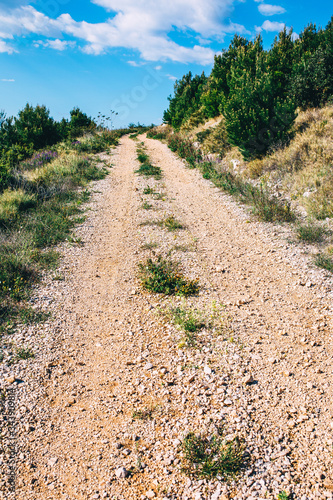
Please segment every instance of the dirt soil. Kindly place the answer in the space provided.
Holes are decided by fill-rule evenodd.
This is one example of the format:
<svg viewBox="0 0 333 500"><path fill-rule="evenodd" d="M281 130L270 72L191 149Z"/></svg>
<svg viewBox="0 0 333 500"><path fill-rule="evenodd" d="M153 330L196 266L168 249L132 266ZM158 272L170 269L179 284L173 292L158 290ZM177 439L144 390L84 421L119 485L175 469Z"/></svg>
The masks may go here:
<svg viewBox="0 0 333 500"><path fill-rule="evenodd" d="M63 245L63 261L58 272L64 279L48 279L36 293L39 302L45 299L53 319L35 332L39 350L35 360L23 361L3 374L3 385L16 388L16 495L8 493L4 473L0 498L70 500L109 498L121 500L144 499L275 499L293 498L299 500L333 498L332 317L333 279L311 265L306 250L287 241L288 228L259 222L242 207L203 178L198 171L188 169L163 143L142 137L153 164L162 167L163 177L160 181L137 176L136 142L125 136L110 159L113 166L108 176L94 185L96 191L85 221L76 231L82 245ZM222 431L228 441L237 435L245 441L247 456L241 474L232 480L189 477L182 469L181 443L189 431L213 436ZM199 296L186 299L151 294L142 290L137 273L138 263L157 254L167 255L171 251L172 258L179 261L186 277L200 280ZM204 328L189 344L182 331L173 324L168 313L171 307L194 307L212 320L212 326ZM172 214L185 228L170 232L154 223ZM143 189L149 185L160 195L143 195ZM144 202L151 204L151 209L142 208Z"/></svg>

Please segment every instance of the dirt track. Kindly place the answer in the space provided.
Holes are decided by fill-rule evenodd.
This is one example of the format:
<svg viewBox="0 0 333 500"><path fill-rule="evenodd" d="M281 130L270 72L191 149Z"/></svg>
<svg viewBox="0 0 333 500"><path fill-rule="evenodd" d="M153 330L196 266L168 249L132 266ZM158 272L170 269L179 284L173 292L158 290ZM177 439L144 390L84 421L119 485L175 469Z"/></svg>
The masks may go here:
<svg viewBox="0 0 333 500"><path fill-rule="evenodd" d="M42 389L33 410L20 413L33 426L20 432L16 498L20 500L37 499L84 499L111 498L128 500L146 498L171 499L276 498L281 491L293 493L295 499L333 498L332 319L332 279L307 266L307 258L284 239L284 229L259 223L197 172L188 169L160 142L144 138L152 163L162 168L163 180L148 182L133 172L138 167L135 142L125 136L112 158L113 168L105 180L98 183L87 221L76 231L84 246L65 249L62 270L67 280L48 283L44 292L55 297L54 306L55 324L61 336L42 375L36 381ZM207 311L221 304L221 318L233 318L221 336L207 330L199 339L196 347L181 346L182 335L159 310L184 303L180 298L167 299L141 291L137 277L137 264L153 253L141 246L154 242L159 245L153 252L165 254L173 248L173 258L180 260L187 276L200 279L200 296L186 300L188 304ZM227 435L239 434L245 438L250 460L239 481L227 484L216 479L201 482L180 472L179 444L189 430L212 433L223 424ZM159 226L139 224L148 220L160 219L173 214L187 229L170 233ZM141 194L148 183L161 193L159 200ZM121 466L133 472L126 479L118 478L115 473ZM151 419L135 418L138 411L152 410ZM142 209L143 199L152 202L154 210ZM28 389L22 389L22 398L33 401ZM254 382L245 383L251 374Z"/></svg>

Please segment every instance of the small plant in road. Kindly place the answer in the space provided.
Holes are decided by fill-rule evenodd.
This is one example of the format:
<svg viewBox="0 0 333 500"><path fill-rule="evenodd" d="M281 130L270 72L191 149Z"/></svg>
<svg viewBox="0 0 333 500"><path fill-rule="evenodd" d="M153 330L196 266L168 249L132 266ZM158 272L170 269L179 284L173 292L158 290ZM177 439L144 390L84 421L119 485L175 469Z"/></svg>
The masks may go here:
<svg viewBox="0 0 333 500"><path fill-rule="evenodd" d="M153 177L157 180L161 179L162 175L162 172L160 167L153 166L150 162L145 162L147 163L142 163L139 168L135 172L139 174L139 175L143 175L147 177Z"/></svg>
<svg viewBox="0 0 333 500"><path fill-rule="evenodd" d="M143 209L148 210L152 209L153 205L149 204L148 202L144 202L142 206Z"/></svg>
<svg viewBox="0 0 333 500"><path fill-rule="evenodd" d="M30 358L34 358L35 356L33 352L28 348L18 348L16 354L17 359L24 360L26 360Z"/></svg>
<svg viewBox="0 0 333 500"><path fill-rule="evenodd" d="M198 280L188 280L179 270L179 264L170 260L165 259L161 256L157 256L156 260L149 259L144 263L139 263L139 275L143 288L155 293L161 293L168 295L188 296L197 294L199 290Z"/></svg>
<svg viewBox="0 0 333 500"><path fill-rule="evenodd" d="M222 436L217 436L207 437L197 436L193 433L189 433L184 439L181 446L183 457L182 471L191 476L208 479L218 476L222 476L224 480L235 477L242 467L244 462L244 457L245 444L236 436L232 441L226 442Z"/></svg>
<svg viewBox="0 0 333 500"><path fill-rule="evenodd" d="M176 230L183 229L184 227L180 222L176 220L174 216L171 216L162 221L162 225L170 231L174 231Z"/></svg>
<svg viewBox="0 0 333 500"><path fill-rule="evenodd" d="M289 496L285 491L281 491L278 496L277 499L278 500L289 500Z"/></svg>
<svg viewBox="0 0 333 500"><path fill-rule="evenodd" d="M151 195L155 194L155 193L154 189L148 186L144 189L143 194L147 195Z"/></svg>

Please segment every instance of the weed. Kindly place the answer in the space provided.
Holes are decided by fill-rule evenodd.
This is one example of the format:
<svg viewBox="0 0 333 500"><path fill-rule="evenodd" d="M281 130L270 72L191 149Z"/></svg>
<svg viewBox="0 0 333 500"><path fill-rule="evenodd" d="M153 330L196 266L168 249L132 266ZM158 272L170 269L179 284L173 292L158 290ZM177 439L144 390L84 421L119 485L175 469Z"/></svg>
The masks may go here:
<svg viewBox="0 0 333 500"><path fill-rule="evenodd" d="M281 491L278 495L277 500L287 500L289 499L289 495L284 491Z"/></svg>
<svg viewBox="0 0 333 500"><path fill-rule="evenodd" d="M189 251L189 247L185 245L174 245L173 248L174 251L187 252Z"/></svg>
<svg viewBox="0 0 333 500"><path fill-rule="evenodd" d="M151 195L155 194L155 192L153 188L148 186L144 189L143 194L147 195Z"/></svg>
<svg viewBox="0 0 333 500"><path fill-rule="evenodd" d="M323 240L323 236L326 232L325 229L318 225L313 224L312 222L308 222L307 224L297 226L297 231L299 240L311 243L317 242L321 242Z"/></svg>
<svg viewBox="0 0 333 500"><path fill-rule="evenodd" d="M159 193L154 193L155 200L160 200L165 201L166 195L167 194L161 193L157 192Z"/></svg>
<svg viewBox="0 0 333 500"><path fill-rule="evenodd" d="M161 221L160 225L165 227L166 228L170 231L176 231L174 230L184 229L184 227L181 223L176 220L174 216L170 216L168 217L162 221Z"/></svg>
<svg viewBox="0 0 333 500"><path fill-rule="evenodd" d="M18 348L16 352L16 358L21 360L25 360L36 357L35 356L34 353L28 348Z"/></svg>
<svg viewBox="0 0 333 500"><path fill-rule="evenodd" d="M151 408L152 409L141 410L137 410L133 411L132 415L132 419L147 420L148 420L152 419L153 409Z"/></svg>
<svg viewBox="0 0 333 500"><path fill-rule="evenodd" d="M23 308L19 310L19 316L21 323L26 324L31 324L43 322L50 318L50 313L46 313L42 311L38 311L31 308Z"/></svg>
<svg viewBox="0 0 333 500"><path fill-rule="evenodd" d="M333 259L321 253L317 254L314 261L315 265L319 267L327 270L331 272L333 272Z"/></svg>
<svg viewBox="0 0 333 500"><path fill-rule="evenodd" d="M147 154L143 152L139 152L137 158L140 163L147 163L149 159L149 156Z"/></svg>
<svg viewBox="0 0 333 500"><path fill-rule="evenodd" d="M143 288L155 293L161 293L168 295L188 296L197 294L199 290L198 280L188 280L179 270L179 264L163 258L159 255L156 260L149 259L144 263L139 263L139 275Z"/></svg>
<svg viewBox="0 0 333 500"><path fill-rule="evenodd" d="M150 243L146 243L140 247L142 248L140 249L147 250L151 250L158 247L158 244L155 242L148 242Z"/></svg>
<svg viewBox="0 0 333 500"><path fill-rule="evenodd" d="M229 172L218 173L211 170L212 174L212 179L216 186L221 188L230 194L238 196L242 202L253 206L254 213L262 220L269 222L277 221L280 222L290 222L294 220L295 216L291 210L289 203L282 201L275 196L271 196L263 186L257 187L243 180L239 177Z"/></svg>
<svg viewBox="0 0 333 500"><path fill-rule="evenodd" d="M159 221L153 220L147 220L142 222L138 225L143 226L150 226L159 225Z"/></svg>
<svg viewBox="0 0 333 500"><path fill-rule="evenodd" d="M205 327L205 323L202 318L202 314L198 310L194 309L186 309L179 307L170 310L173 320L173 322L186 332L189 333L194 333L199 331Z"/></svg>
<svg viewBox="0 0 333 500"><path fill-rule="evenodd" d="M143 203L142 208L148 210L152 209L153 207L153 205L149 204L147 201Z"/></svg>
<svg viewBox="0 0 333 500"><path fill-rule="evenodd" d="M184 439L181 446L183 457L182 471L189 475L206 478L212 478L220 475L225 480L235 477L240 471L244 463L244 458L245 444L236 436L232 441L226 442L220 435L209 437L197 436L193 433L189 433Z"/></svg>
<svg viewBox="0 0 333 500"><path fill-rule="evenodd" d="M157 180L161 179L162 177L162 172L160 167L153 166L151 163L147 162L146 163L142 163L139 168L135 172L139 174L139 175L143 175L147 177L153 177Z"/></svg>

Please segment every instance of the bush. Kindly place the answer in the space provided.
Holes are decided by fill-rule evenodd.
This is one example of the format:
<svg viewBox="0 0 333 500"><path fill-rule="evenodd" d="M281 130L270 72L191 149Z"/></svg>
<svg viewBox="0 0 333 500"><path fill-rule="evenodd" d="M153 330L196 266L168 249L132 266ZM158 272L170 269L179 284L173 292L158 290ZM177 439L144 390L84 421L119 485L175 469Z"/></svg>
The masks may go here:
<svg viewBox="0 0 333 500"><path fill-rule="evenodd" d="M142 163L139 168L135 172L146 177L153 177L157 180L161 179L162 177L162 171L160 167L153 166L150 162L145 162L147 163Z"/></svg>
<svg viewBox="0 0 333 500"><path fill-rule="evenodd" d="M139 275L143 288L155 293L162 293L166 295L175 295L182 296L197 295L199 288L197 280L188 280L180 273L178 264L170 260L163 259L160 255L156 260L148 259L146 263L139 263Z"/></svg>
<svg viewBox="0 0 333 500"><path fill-rule="evenodd" d="M195 167L196 162L202 158L200 150L196 149L191 141L183 138L180 134L174 134L169 136L168 145L172 152L176 152L182 158L186 160L191 167Z"/></svg>
<svg viewBox="0 0 333 500"><path fill-rule="evenodd" d="M182 470L189 475L210 479L220 475L225 480L230 478L234 478L241 469L244 463L244 454L245 446L237 436L231 441L227 442L220 436L205 437L197 436L193 433L188 433L182 444L182 451L184 455Z"/></svg>
<svg viewBox="0 0 333 500"><path fill-rule="evenodd" d="M316 242L320 242L323 240L323 236L326 232L325 229L318 225L313 224L312 222L308 222L308 223L303 225L299 225L297 228L298 238L302 241L308 242L311 243Z"/></svg>
<svg viewBox="0 0 333 500"><path fill-rule="evenodd" d="M316 264L315 265L323 269L333 272L333 259L330 257L321 253L316 255L314 262Z"/></svg>
<svg viewBox="0 0 333 500"><path fill-rule="evenodd" d="M104 131L101 133L96 133L92 135L88 135L85 137L71 143L71 145L77 152L82 153L96 154L108 150L110 146L116 146L118 143L118 138L116 134L112 132Z"/></svg>
<svg viewBox="0 0 333 500"><path fill-rule="evenodd" d="M283 100L272 93L272 84L270 75L266 71L262 62L263 67L259 67L255 79L244 73L239 79L224 106L224 113L226 120L226 127L230 143L239 148L245 160L261 157L275 144L286 141L290 136L290 128L295 118L295 103L291 100Z"/></svg>

